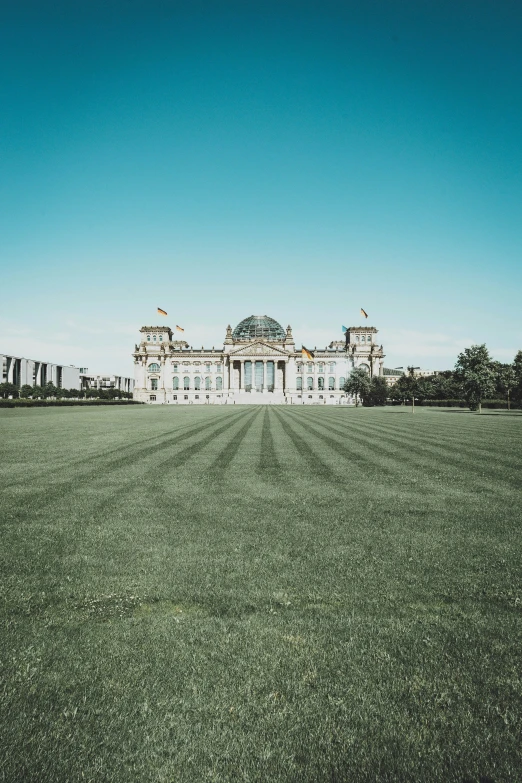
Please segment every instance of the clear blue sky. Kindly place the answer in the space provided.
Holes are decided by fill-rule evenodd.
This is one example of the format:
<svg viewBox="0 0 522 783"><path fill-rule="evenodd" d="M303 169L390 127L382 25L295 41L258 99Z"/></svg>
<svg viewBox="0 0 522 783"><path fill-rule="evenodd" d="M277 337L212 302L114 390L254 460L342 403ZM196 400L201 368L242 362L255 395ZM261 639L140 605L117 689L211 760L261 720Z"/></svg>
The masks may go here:
<svg viewBox="0 0 522 783"><path fill-rule="evenodd" d="M169 311L168 325L184 325L186 340L195 346L222 344L226 327L251 314L267 314L292 327L297 341L313 348L341 338L341 325L358 325L363 306L385 347L387 367L412 363L436 370L453 366L458 352L469 344L486 342L495 358L508 361L522 345L520 307L522 276L522 3L518 0L353 0L312 2L86 0L37 2L3 0L0 10L0 260L1 266L0 351L87 367L94 371L133 374L131 354L140 326L157 323L156 307Z"/></svg>

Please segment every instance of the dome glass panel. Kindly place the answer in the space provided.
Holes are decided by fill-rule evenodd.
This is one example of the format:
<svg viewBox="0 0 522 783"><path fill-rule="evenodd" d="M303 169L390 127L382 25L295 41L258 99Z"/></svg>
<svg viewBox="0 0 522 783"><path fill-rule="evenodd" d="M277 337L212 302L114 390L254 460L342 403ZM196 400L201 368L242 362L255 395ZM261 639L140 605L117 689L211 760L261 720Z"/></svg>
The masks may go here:
<svg viewBox="0 0 522 783"><path fill-rule="evenodd" d="M263 338L269 341L282 342L286 336L286 332L278 322L271 318L265 315L261 316L256 316L252 315L239 323L233 331L233 338L237 340L251 340L257 338Z"/></svg>

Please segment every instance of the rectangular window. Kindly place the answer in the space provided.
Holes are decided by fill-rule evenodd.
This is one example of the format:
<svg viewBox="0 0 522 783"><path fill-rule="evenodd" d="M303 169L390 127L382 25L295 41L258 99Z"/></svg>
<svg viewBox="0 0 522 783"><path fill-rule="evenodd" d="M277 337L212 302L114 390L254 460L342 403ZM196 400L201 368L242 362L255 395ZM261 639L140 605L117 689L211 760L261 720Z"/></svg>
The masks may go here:
<svg viewBox="0 0 522 783"><path fill-rule="evenodd" d="M173 400L177 400L177 395L173 395Z"/></svg>
<svg viewBox="0 0 522 783"><path fill-rule="evenodd" d="M156 395L150 395L150 401L156 401Z"/></svg>
<svg viewBox="0 0 522 783"><path fill-rule="evenodd" d="M184 395L184 399L187 400L188 400L188 395Z"/></svg>
<svg viewBox="0 0 522 783"><path fill-rule="evenodd" d="M158 388L158 379L151 379L151 389L153 390L157 390Z"/></svg>

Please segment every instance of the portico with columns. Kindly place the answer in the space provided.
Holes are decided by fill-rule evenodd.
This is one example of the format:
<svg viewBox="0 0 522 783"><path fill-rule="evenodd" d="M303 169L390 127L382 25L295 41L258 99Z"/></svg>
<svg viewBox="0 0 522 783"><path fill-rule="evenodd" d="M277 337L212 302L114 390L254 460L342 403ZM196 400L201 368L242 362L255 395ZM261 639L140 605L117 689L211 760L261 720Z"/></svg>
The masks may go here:
<svg viewBox="0 0 522 783"><path fill-rule="evenodd" d="M303 358L302 349L297 350L290 325L284 330L278 322L267 316L250 316L239 323L234 330L228 325L222 348L194 349L182 340L174 340L170 327L141 327L142 338L133 355L135 364L135 399L155 404L349 404L353 401L344 390L344 383L354 367L362 367L371 375L382 374L384 353L375 341L376 328L370 327L351 327L342 341L334 341L324 349L312 349L312 358Z"/></svg>

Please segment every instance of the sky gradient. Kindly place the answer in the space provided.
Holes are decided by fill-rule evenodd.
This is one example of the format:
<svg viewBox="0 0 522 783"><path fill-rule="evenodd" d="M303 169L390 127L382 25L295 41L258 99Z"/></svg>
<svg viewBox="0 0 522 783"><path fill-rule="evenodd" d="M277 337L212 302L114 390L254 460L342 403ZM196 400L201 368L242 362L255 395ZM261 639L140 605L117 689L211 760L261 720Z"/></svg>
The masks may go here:
<svg viewBox="0 0 522 783"><path fill-rule="evenodd" d="M509 362L522 344L520 305L522 282L522 5L519 1L371 0L364 2L165 2L129 0L28 2L1 3L0 79L0 261L1 267L0 352L88 367L93 372L133 374L132 353L141 326L158 323L157 306L170 313L162 323L183 325L189 345L221 346L227 327L252 314L266 314L291 327L298 344L321 347L342 336L341 325L359 325L362 306L385 348L385 366L413 364L432 369L451 368L463 347L485 342L495 358Z"/></svg>

